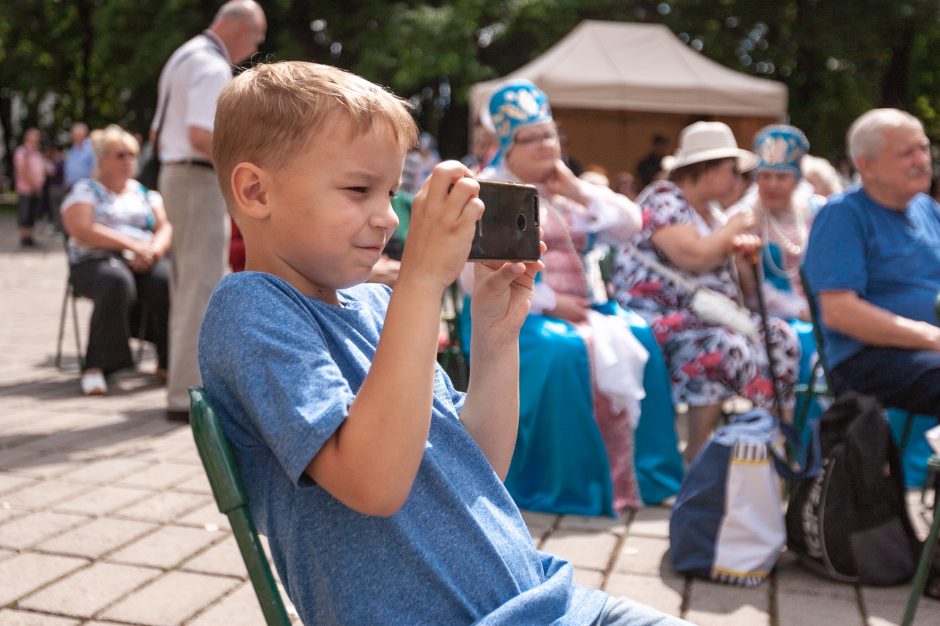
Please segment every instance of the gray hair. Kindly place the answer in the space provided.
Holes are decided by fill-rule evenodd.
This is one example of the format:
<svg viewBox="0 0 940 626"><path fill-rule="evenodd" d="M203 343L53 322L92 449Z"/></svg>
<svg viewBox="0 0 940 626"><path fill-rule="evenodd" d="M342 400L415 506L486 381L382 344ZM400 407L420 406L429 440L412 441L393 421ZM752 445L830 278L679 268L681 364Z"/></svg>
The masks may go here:
<svg viewBox="0 0 940 626"><path fill-rule="evenodd" d="M806 154L800 161L800 168L803 175L813 186L817 194L828 196L842 191L844 186L836 170L829 161L824 158Z"/></svg>
<svg viewBox="0 0 940 626"><path fill-rule="evenodd" d="M923 129L921 122L911 114L894 108L871 109L853 122L847 134L847 147L852 163L857 165L857 160L862 156L873 157L882 149L884 141L884 130L889 129L911 127Z"/></svg>

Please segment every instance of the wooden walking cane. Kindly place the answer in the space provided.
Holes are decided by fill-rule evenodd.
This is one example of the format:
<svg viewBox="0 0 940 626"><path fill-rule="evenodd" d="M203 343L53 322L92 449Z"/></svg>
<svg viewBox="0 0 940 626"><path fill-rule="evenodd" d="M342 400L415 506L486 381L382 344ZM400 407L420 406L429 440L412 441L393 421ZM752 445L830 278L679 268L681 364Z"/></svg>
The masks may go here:
<svg viewBox="0 0 940 626"><path fill-rule="evenodd" d="M770 377L773 389L774 404L778 418L783 421L782 400L775 370L775 359L770 341L767 309L763 289L763 274L761 262L763 247L747 259L752 268L757 294L759 313L763 329L764 343L767 355Z"/></svg>

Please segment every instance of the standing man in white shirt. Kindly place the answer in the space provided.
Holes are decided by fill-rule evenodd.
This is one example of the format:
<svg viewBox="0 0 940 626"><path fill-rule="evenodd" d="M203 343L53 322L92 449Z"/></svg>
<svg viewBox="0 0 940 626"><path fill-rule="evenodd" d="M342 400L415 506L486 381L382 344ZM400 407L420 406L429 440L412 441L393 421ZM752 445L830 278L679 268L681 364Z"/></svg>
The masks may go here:
<svg viewBox="0 0 940 626"><path fill-rule="evenodd" d="M230 0L221 7L207 30L186 42L170 56L159 77L158 108L151 129L151 137L159 150L161 166L158 188L164 199L168 217L173 227L170 325L169 335L168 399L167 418L178 421L188 421L188 386L201 384L196 349L198 333L211 290L226 271L229 233L229 221L213 167L211 147L217 96L232 78L232 67L253 55L264 40L267 25L263 9L253 0Z"/></svg>

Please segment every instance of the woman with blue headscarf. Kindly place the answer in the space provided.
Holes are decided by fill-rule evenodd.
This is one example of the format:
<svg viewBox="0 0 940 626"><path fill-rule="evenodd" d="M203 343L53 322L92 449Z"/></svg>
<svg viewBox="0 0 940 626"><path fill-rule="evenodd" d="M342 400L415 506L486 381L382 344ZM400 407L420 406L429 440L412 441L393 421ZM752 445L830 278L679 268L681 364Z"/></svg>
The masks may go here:
<svg viewBox="0 0 940 626"><path fill-rule="evenodd" d="M738 207L755 212L764 246L762 252L764 281L763 288L769 314L782 319L809 321L809 315L807 302L800 281L799 272L812 218L825 201L801 176L801 162L809 148L809 143L803 132L794 126L779 124L765 127L755 135L754 148L759 160L756 169L756 183L735 208L729 210L733 213ZM756 309L756 290L750 272L741 272L742 288L749 305Z"/></svg>
<svg viewBox="0 0 940 626"><path fill-rule="evenodd" d="M593 267L585 268L585 257L597 242L620 246L640 228L640 209L626 197L578 179L561 159L559 135L545 94L528 80L509 82L491 96L488 112L500 146L491 166L482 172L479 178L533 184L539 190L543 236L548 248L542 259L546 267L537 280L530 313L520 336L521 367L520 430L506 485L521 508L588 515L619 513L640 506L636 477L640 478L643 501L658 502L675 493L682 477L665 368L651 333L639 317L607 302L604 287L592 281ZM654 422L653 401L665 415L659 422L667 425L668 433L653 433L654 442L644 448L655 453L634 462L634 428L642 412L647 428L661 431ZM633 324L650 334L646 339L656 355L652 359L630 331ZM644 367L648 377L663 383L644 399Z"/></svg>

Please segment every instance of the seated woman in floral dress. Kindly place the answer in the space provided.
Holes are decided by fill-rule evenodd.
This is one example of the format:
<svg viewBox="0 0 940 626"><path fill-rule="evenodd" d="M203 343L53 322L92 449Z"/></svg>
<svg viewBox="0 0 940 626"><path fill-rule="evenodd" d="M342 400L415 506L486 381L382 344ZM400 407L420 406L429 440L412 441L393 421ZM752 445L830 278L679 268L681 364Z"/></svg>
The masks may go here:
<svg viewBox="0 0 940 626"><path fill-rule="evenodd" d="M733 191L738 173L752 168L756 162L755 154L739 149L730 128L720 122L698 122L682 130L678 153L670 159L668 179L648 186L638 199L643 215L643 229L634 239L635 247L624 247L615 262L614 279L618 302L642 315L652 327L670 370L675 402L688 405L689 439L684 455L689 462L708 440L719 419L723 400L740 394L761 406L772 405L773 391L764 344L760 339L702 319L690 309L692 291L674 282L665 272L679 274L686 282L721 293L740 304L741 299L734 275L733 255L753 255L760 247L760 238L750 233L755 221L752 211L738 212L726 217L717 206ZM775 352L776 373L786 408L792 408L794 384L800 350L795 337L785 321L773 318L769 322L769 341ZM655 265L666 268L666 272L656 269Z"/></svg>
<svg viewBox="0 0 940 626"><path fill-rule="evenodd" d="M638 206L624 196L578 179L561 160L558 133L545 95L529 81L513 81L496 92L490 100L489 111L501 146L492 166L481 173L479 178L534 184L538 189L544 238L548 248L542 259L546 267L537 280L531 310L520 336L521 415L519 435L506 486L522 508L589 515L619 513L641 505L634 472L640 473L644 500L658 502L675 493L682 475L668 394L668 378L650 332L648 339L655 354L650 358L631 332L632 324L646 328L640 318L613 305L595 306L600 295L591 285L583 258L597 240L621 245L641 226ZM634 430L637 421L652 432L648 443L643 446L646 456L634 466ZM666 432L657 427L654 406L642 401L646 382L661 413L665 412Z"/></svg>

